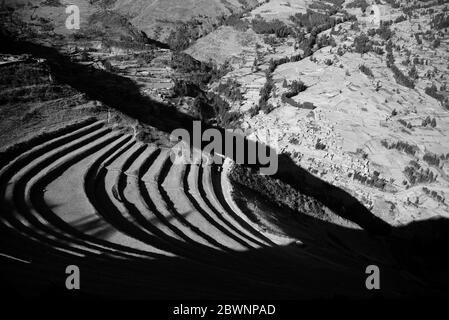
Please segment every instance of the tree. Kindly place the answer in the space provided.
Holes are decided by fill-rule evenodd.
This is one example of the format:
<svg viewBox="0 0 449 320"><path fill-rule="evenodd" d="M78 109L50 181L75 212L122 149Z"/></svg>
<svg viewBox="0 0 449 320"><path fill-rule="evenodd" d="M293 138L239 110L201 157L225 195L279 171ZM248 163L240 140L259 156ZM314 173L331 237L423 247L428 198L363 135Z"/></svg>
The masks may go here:
<svg viewBox="0 0 449 320"><path fill-rule="evenodd" d="M368 36L364 33L361 34L354 39L355 51L362 54L366 53L372 50L372 45Z"/></svg>
<svg viewBox="0 0 449 320"><path fill-rule="evenodd" d="M435 128L437 124L436 125L436 120L434 117L431 122L431 126L434 128Z"/></svg>
<svg viewBox="0 0 449 320"><path fill-rule="evenodd" d="M418 79L418 74L417 69L415 65L414 64L409 72L409 74L408 74L410 78L414 79Z"/></svg>
<svg viewBox="0 0 449 320"><path fill-rule="evenodd" d="M437 48L439 47L441 42L440 39L439 40L438 38L434 40L433 45L432 43L433 48Z"/></svg>

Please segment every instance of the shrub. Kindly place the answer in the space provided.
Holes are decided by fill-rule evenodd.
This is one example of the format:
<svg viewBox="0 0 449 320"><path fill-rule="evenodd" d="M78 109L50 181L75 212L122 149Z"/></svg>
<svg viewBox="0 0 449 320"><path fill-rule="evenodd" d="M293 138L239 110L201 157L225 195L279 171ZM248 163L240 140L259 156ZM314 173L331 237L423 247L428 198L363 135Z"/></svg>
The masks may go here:
<svg viewBox="0 0 449 320"><path fill-rule="evenodd" d="M401 85L405 86L409 88L414 89L415 85L413 81L402 73L403 72L399 70L396 65L392 65L391 68L392 72L393 71L396 82Z"/></svg>
<svg viewBox="0 0 449 320"><path fill-rule="evenodd" d="M380 55L384 55L385 52L382 47L378 47L377 46L373 47L373 52Z"/></svg>
<svg viewBox="0 0 449 320"><path fill-rule="evenodd" d="M435 128L437 124L436 123L436 119L434 118L430 118L430 116L429 116L424 120L422 121L422 125L423 127L427 127L429 125L434 128Z"/></svg>
<svg viewBox="0 0 449 320"><path fill-rule="evenodd" d="M192 30L187 23L182 23L177 26L176 29L171 32L168 38L168 44L171 49L175 51L182 51L188 48L192 42L193 42L196 37Z"/></svg>
<svg viewBox="0 0 449 320"><path fill-rule="evenodd" d="M411 165L406 167L403 172L405 176L412 186L421 183L430 183L435 182L438 176L439 175L435 175L428 167L425 171L423 168L421 168L419 164L410 162Z"/></svg>
<svg viewBox="0 0 449 320"><path fill-rule="evenodd" d="M323 35L316 40L316 46L317 44L318 48L322 48L328 46L330 46L335 47L336 45L335 39L332 36L328 35Z"/></svg>
<svg viewBox="0 0 449 320"><path fill-rule="evenodd" d="M448 16L444 13L440 13L436 15L432 18L431 25L434 29L438 30L445 29L449 27L449 16Z"/></svg>
<svg viewBox="0 0 449 320"><path fill-rule="evenodd" d="M285 38L291 34L291 28L289 27L283 22L277 19L271 21L267 21L258 15L255 19L253 19L251 23L254 31L259 34L274 34L280 38Z"/></svg>
<svg viewBox="0 0 449 320"><path fill-rule="evenodd" d="M425 187L422 188L422 189L426 195L432 198L438 202L441 203L445 204L445 198L442 196L438 194L439 193L433 190L432 191Z"/></svg>
<svg viewBox="0 0 449 320"><path fill-rule="evenodd" d="M303 105L291 99L294 95L295 96L301 92L305 91L307 88L303 82L301 81L296 81L295 79L289 87L286 82L285 80L285 87L286 87L290 88L288 92L282 94L281 100L283 103L287 103L293 106L298 108L302 108L304 106Z"/></svg>
<svg viewBox="0 0 449 320"><path fill-rule="evenodd" d="M415 38L418 44L421 45L422 44L422 40L419 35L419 34L416 33L415 36Z"/></svg>
<svg viewBox="0 0 449 320"><path fill-rule="evenodd" d="M274 84L271 73L267 72L266 77L266 81L265 85L261 88L260 93L259 106L260 110L261 110L267 113L273 108L268 103L268 101L271 95L271 93L274 87Z"/></svg>
<svg viewBox="0 0 449 320"><path fill-rule="evenodd" d="M394 22L397 23L399 23L407 20L407 17L404 15L399 16L398 18L396 18Z"/></svg>
<svg viewBox="0 0 449 320"><path fill-rule="evenodd" d="M233 79L227 79L227 81L223 83L222 81L219 85L218 84L217 91L221 94L222 94L229 99L233 101L239 101L243 99L243 96L240 89L242 85Z"/></svg>
<svg viewBox="0 0 449 320"><path fill-rule="evenodd" d="M362 33L354 39L354 41L355 51L362 54L369 52L372 50L372 44L370 41L369 37L364 33Z"/></svg>
<svg viewBox="0 0 449 320"><path fill-rule="evenodd" d="M239 13L235 13L231 15L225 20L223 24L227 26L231 26L235 29L239 31L246 31L250 27L250 23L246 20L242 19L243 17L243 12Z"/></svg>
<svg viewBox="0 0 449 320"><path fill-rule="evenodd" d="M268 71L271 73L275 71L278 66L289 62L296 62L301 60L302 59L302 55L301 54L297 54L290 57L285 57L275 60L270 58Z"/></svg>
<svg viewBox="0 0 449 320"><path fill-rule="evenodd" d="M398 122L404 126L409 129L412 129L413 127L411 123L407 122L406 121L402 119L398 119Z"/></svg>
<svg viewBox="0 0 449 320"><path fill-rule="evenodd" d="M194 99L192 107L193 112L196 117L203 121L206 121L216 116L213 108L208 102L206 98L202 95L199 95Z"/></svg>
<svg viewBox="0 0 449 320"><path fill-rule="evenodd" d="M389 25L385 23L383 23L376 31L377 34L384 40L390 40L393 35L393 33L389 27Z"/></svg>
<svg viewBox="0 0 449 320"><path fill-rule="evenodd" d="M438 155L431 153L430 154L429 152L424 155L423 160L429 164L430 165L436 166L438 167L440 163L440 159Z"/></svg>
<svg viewBox="0 0 449 320"><path fill-rule="evenodd" d="M174 83L174 87L173 90L175 95L179 97L186 96L192 97L196 97L202 92L195 83L190 82L185 80L181 80L175 79Z"/></svg>
<svg viewBox="0 0 449 320"><path fill-rule="evenodd" d="M418 150L418 146L412 145L406 142L400 141L392 143L390 143L386 140L385 139L381 141L381 145L386 148L390 150L391 149L395 149L399 151L403 151L406 153L414 156Z"/></svg>
<svg viewBox="0 0 449 320"><path fill-rule="evenodd" d="M419 78L417 69L415 65L413 65L408 74L408 76L412 79L417 79Z"/></svg>
<svg viewBox="0 0 449 320"><path fill-rule="evenodd" d="M370 5L365 1L367 0L354 0L354 1L346 5L346 8L359 8L363 11L361 12L365 12L367 8Z"/></svg>
<svg viewBox="0 0 449 320"><path fill-rule="evenodd" d="M409 88L414 89L415 86L413 80L412 80L403 74L401 70L394 64L393 47L392 41L391 40L387 43L386 47L387 51L387 67L389 67L392 71L395 79L398 84L405 86Z"/></svg>
<svg viewBox="0 0 449 320"><path fill-rule="evenodd" d="M387 184L387 181L383 178L378 177L380 176L379 172L375 171L373 174L369 175L364 175L359 172L355 171L353 175L353 180L358 180L360 183L373 187L383 190Z"/></svg>
<svg viewBox="0 0 449 320"><path fill-rule="evenodd" d="M299 80L299 81L294 80L291 85L290 84L289 91L284 95L288 98L290 98L297 95L301 92L305 91L307 88L307 87L303 82Z"/></svg>
<svg viewBox="0 0 449 320"><path fill-rule="evenodd" d="M238 113L234 112L230 112L230 107L229 103L216 94L209 92L208 97L207 103L211 106L217 121L221 126L225 127L229 126L233 122L238 121L240 117Z"/></svg>
<svg viewBox="0 0 449 320"><path fill-rule="evenodd" d="M432 97L441 102L442 101L444 100L444 96L438 93L438 90L435 84L431 84L433 85L429 87L426 87L425 92L428 95Z"/></svg>
<svg viewBox="0 0 449 320"><path fill-rule="evenodd" d="M361 65L359 68L361 72L368 76L368 77L373 78L374 78L374 76L371 69L368 67L364 65Z"/></svg>
<svg viewBox="0 0 449 320"><path fill-rule="evenodd" d="M314 36L321 32L329 28L324 29L318 32L317 26L318 27L325 25L333 24L331 27L335 25L335 20L328 15L313 11L308 9L306 13L297 13L289 18L297 26L306 28L310 32L315 28Z"/></svg>
<svg viewBox="0 0 449 320"><path fill-rule="evenodd" d="M181 73L188 74L189 76L189 82L195 84L200 88L201 88L209 83L221 78L231 71L231 67L228 61L221 66L217 68L217 66L211 63L201 62L193 58L189 55L181 52L175 52L172 57L170 63L170 67L176 70Z"/></svg>
<svg viewBox="0 0 449 320"><path fill-rule="evenodd" d="M439 47L441 43L440 38L439 40L438 38L434 40L432 44L433 48L437 48Z"/></svg>
<svg viewBox="0 0 449 320"><path fill-rule="evenodd" d="M319 138L316 143L315 145L315 149L320 150L324 150L328 147L323 143L322 142L320 138Z"/></svg>
<svg viewBox="0 0 449 320"><path fill-rule="evenodd" d="M221 125L225 128L227 128L231 126L231 124L237 122L240 118L241 117L239 113L237 112L228 112L224 114L221 120Z"/></svg>

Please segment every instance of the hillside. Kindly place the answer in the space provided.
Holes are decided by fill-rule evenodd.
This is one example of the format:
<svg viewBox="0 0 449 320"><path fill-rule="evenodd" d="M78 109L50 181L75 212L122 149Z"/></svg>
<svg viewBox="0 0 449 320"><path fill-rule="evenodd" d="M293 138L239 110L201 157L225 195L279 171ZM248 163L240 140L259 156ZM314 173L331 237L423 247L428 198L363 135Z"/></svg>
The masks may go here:
<svg viewBox="0 0 449 320"><path fill-rule="evenodd" d="M354 15L352 20L321 28L317 27L326 19L317 16L316 31L304 27L299 39L297 30L283 37L273 36L274 31L256 33L257 42L228 41L233 45L226 46L221 28L196 42L187 52L202 61L212 59L220 63L231 62L235 68L220 83L231 79L238 83L242 98L230 102L234 111L242 115L241 125L249 134L266 128L281 133L277 146L279 151L292 155L296 162L321 178L350 192L381 218L395 225L399 225L436 216L448 216L449 210L444 199L448 198L448 146L447 87L448 71L445 59L448 50L447 29L439 27L433 35L435 23L448 8L438 1L413 4L398 1L379 4L380 19L385 25L380 28L373 21L368 4L365 14L356 0L332 8L338 17L343 10ZM285 19L284 11L275 9L275 1L258 8L252 12L246 23L248 30L242 31L240 24L226 30L227 39L244 39L260 26L259 19L267 21L279 19L278 28L295 28L295 19ZM293 2L290 7L291 16L305 14L304 6L313 11L322 2ZM293 91L292 85L302 83L303 88ZM263 90L268 96L261 107ZM306 33L311 31L315 34L311 37Z"/></svg>
<svg viewBox="0 0 449 320"><path fill-rule="evenodd" d="M171 31L176 30L179 24L186 23L191 23L196 30L198 37L210 31L229 15L239 13L248 10L264 1L261 0L186 0L154 0L150 1L142 0L135 1L127 0L116 0L113 10L125 15L131 17L131 22L134 26L143 31L150 37L165 42L167 41Z"/></svg>
<svg viewBox="0 0 449 320"><path fill-rule="evenodd" d="M364 0L187 0L73 0L7 0L2 7L0 25L0 187L0 281L17 296L148 299L394 299L447 297L449 285L448 265L444 254L447 250L449 223L449 102L447 57L449 48L449 5L446 1ZM82 290L67 291L64 270L70 264L82 269ZM65 7L70 4L78 5L82 13L80 30L67 30ZM366 290L366 267L374 265L381 269L381 290ZM200 157L189 162L185 152ZM276 170L267 175L267 166Z"/></svg>

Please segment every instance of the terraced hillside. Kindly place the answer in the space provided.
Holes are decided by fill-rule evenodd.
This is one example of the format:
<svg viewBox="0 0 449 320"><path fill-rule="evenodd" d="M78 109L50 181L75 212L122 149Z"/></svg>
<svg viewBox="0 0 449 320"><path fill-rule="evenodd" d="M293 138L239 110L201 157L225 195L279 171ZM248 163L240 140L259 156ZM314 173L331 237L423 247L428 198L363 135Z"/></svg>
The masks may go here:
<svg viewBox="0 0 449 320"><path fill-rule="evenodd" d="M211 175L217 175L217 171L195 165L173 165L170 159L170 149L161 149L138 142L128 135L110 129L101 121L88 124L45 142L22 154L3 168L1 177L3 182L2 195L7 214L3 217L6 225L24 231L39 226L57 238L53 228L59 229L61 238L60 248L68 248L75 235L80 235L75 230L90 225L99 227L106 223L118 229L103 233L95 228L95 233L89 235L92 239L82 237L90 244L78 248L86 252L105 241L118 244L126 244L130 249L170 256L175 254L190 256L189 252L185 251L187 243L199 251L211 249L239 251L268 245L274 243L255 229L245 217L229 209L229 204L220 202L218 196L211 182ZM127 230L135 232L136 240L126 236ZM63 224L72 225L74 230L69 229ZM37 237L41 232L31 233ZM155 242L147 242L147 237Z"/></svg>
<svg viewBox="0 0 449 320"><path fill-rule="evenodd" d="M132 135L113 129L104 122L90 119L46 135L31 147L3 154L8 163L0 170L1 252L2 267L14 281L14 290L29 290L26 294L51 294L63 289L65 265L78 264L83 271L83 293L127 297L204 297L264 297L333 296L337 294L364 296L369 292L361 289L360 282L365 262L375 261L385 267L385 291L388 296L408 295L421 288L420 282L410 281L408 270L401 275L391 259L388 246L361 231L342 228L312 220L288 223L296 232L286 232L281 236L264 230L241 211L231 195L225 172L216 166L174 164L170 157L170 150L136 141ZM16 279L23 279L28 283L21 288ZM13 277L17 273L27 277Z"/></svg>
<svg viewBox="0 0 449 320"><path fill-rule="evenodd" d="M447 296L449 279L443 253L447 251L449 221L432 213L414 221L410 207L421 214L420 201L409 201L417 189L403 183L401 197L406 219L398 221L395 202L387 200L371 212L370 202L356 192L361 184L363 194L397 197L397 192L386 187L386 177L393 186L395 179L380 172L375 161L380 153L377 148L359 149L364 133L387 137L388 120L397 138L415 135L414 142L435 128L446 128L445 119L431 98L404 88L389 73L380 52L359 54L354 40L365 26L358 8L356 17L327 26L316 13L307 14L318 19L314 33L300 22L297 30L290 29L305 10L330 7L307 0L271 1L246 15L238 10L232 21L219 21L245 3L255 5L263 1L207 1L222 8L217 17L208 12L200 19L208 30L225 23L185 51L201 60L202 64L145 37L119 15L100 6L105 3L119 4L144 16L148 34L158 31L140 7L152 3L177 8L178 1L133 1L108 2L79 0L81 7L92 10L81 20L84 33L68 34L60 22L64 22L63 5L39 8L26 4L6 24L1 59L0 144L13 146L0 154L0 283L18 296L93 296L121 298L281 298L390 297ZM259 128L281 132L277 157L280 169L273 177L260 176L254 168L234 165L229 157L223 165L173 163L168 141L173 129L188 128L197 115L193 107L216 107L205 127L227 117L250 134L245 142L260 146L265 142L257 134ZM381 269L381 292L366 291L366 266L375 265ZM81 271L81 292L66 291L66 266L77 265ZM195 17L198 7L192 5L190 34L177 33L189 43L203 34ZM425 118L408 117L416 99L426 106ZM410 144L378 140L383 149L414 149ZM345 46L335 56L327 32ZM36 20L36 16L57 12L54 29L47 20ZM268 24L268 35L260 18L279 20L289 25ZM366 66L374 64L373 74L385 76L382 84L373 80ZM439 97L438 90L421 82L421 89ZM401 50L384 43L391 59ZM175 19L155 22L165 25L185 25ZM415 152L424 161L437 162L432 156ZM423 193L438 200L436 190L423 189ZM447 207L441 199L438 207L447 217ZM207 65L210 59L231 69ZM373 175L367 184L359 172ZM107 36L106 27L113 25L116 32ZM223 94L223 101L205 93ZM394 103L386 107L385 92ZM373 185L384 183L381 191L374 191ZM319 38L309 42L312 33ZM344 1L332 0L341 7ZM238 86L239 92L226 89Z"/></svg>

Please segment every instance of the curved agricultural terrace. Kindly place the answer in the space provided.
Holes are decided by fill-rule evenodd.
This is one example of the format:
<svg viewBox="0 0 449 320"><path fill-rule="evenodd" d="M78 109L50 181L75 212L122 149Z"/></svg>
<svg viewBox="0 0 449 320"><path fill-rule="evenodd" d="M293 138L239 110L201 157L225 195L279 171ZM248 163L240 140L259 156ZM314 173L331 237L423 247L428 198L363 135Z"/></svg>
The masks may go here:
<svg viewBox="0 0 449 320"><path fill-rule="evenodd" d="M373 261L384 267L385 294L389 296L407 295L421 287L420 283L412 281L395 266L386 243L368 237L362 230L351 230L312 220L304 220L292 234L299 235L307 246L300 246L295 242L279 241L280 237L263 230L243 213L233 199L227 186L225 173L218 166L174 164L170 158L170 150L139 142L131 135L108 127L104 121L92 120L68 127L54 134L49 134L33 146L11 157L0 172L0 193L2 248L2 267L15 282L10 284L6 276L2 281L20 295L68 294L64 286L66 265L80 266L82 277L81 294L131 298L186 298L210 297L231 298L370 296L364 286L365 266Z"/></svg>

